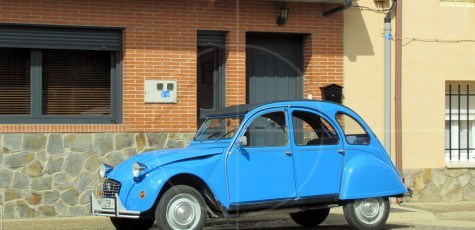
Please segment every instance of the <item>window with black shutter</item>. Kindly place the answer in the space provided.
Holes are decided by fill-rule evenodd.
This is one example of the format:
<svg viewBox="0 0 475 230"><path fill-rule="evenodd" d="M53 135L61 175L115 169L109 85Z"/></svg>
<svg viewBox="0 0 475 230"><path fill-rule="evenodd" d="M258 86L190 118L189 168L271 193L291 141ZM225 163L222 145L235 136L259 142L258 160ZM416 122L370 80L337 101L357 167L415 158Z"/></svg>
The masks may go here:
<svg viewBox="0 0 475 230"><path fill-rule="evenodd" d="M83 123L88 124L121 123L121 104L122 86L121 63L121 31L106 29L47 27L11 26L0 25L0 79L0 123Z"/></svg>

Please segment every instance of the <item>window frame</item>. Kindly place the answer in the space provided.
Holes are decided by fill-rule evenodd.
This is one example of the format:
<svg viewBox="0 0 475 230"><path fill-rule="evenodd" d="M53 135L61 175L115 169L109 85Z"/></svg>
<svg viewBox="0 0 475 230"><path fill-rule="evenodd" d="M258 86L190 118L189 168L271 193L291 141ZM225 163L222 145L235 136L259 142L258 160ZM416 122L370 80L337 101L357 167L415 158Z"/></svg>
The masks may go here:
<svg viewBox="0 0 475 230"><path fill-rule="evenodd" d="M110 85L111 94L110 115L42 115L42 108L43 104L42 95L43 90L42 61L42 50L38 49L30 49L31 54L30 73L30 114L26 115L0 115L0 124L14 123L15 124L57 124L61 123L74 124L105 124L118 123L122 122L121 112L122 108L120 101L122 101L122 83L121 85L122 79L122 66L121 55L117 52L110 52L110 60L111 64L110 77L111 80Z"/></svg>
<svg viewBox="0 0 475 230"><path fill-rule="evenodd" d="M22 25L0 24L1 28L12 31L10 39L8 34L0 34L2 38L7 40L0 48L8 48L29 49L31 57L30 70L30 113L23 115L0 115L0 124L118 124L123 122L123 61L122 36L124 28L114 27L59 26L41 25ZM110 53L110 102L108 115L42 115L43 104L42 91L43 81L42 70L43 66L42 53L45 50L63 50L104 51ZM38 43L34 42L34 33L43 36L49 36L56 39L55 42L43 42ZM106 40L100 41L101 36L105 36ZM87 35L95 33L96 37ZM14 39L18 37L26 39ZM77 34L79 38L74 37ZM65 41L63 43L56 41Z"/></svg>
<svg viewBox="0 0 475 230"><path fill-rule="evenodd" d="M475 149L473 145L475 142L475 114L473 111L474 106L473 100L475 96L473 88L474 82L470 81L463 82L446 82L445 97L445 106L444 110L445 114L444 124L444 161L448 168L475 168ZM452 85L456 86L454 90ZM461 88L462 85L466 87Z"/></svg>

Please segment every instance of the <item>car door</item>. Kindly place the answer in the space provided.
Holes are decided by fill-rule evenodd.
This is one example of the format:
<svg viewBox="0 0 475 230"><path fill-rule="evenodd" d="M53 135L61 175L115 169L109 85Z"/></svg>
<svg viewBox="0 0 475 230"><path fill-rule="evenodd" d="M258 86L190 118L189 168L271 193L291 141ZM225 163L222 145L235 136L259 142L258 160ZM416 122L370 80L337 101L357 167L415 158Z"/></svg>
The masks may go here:
<svg viewBox="0 0 475 230"><path fill-rule="evenodd" d="M291 131L292 152L294 161L297 196L301 199L312 197L331 200L337 198L340 191L341 178L344 154L343 149L343 142L340 138L335 129L336 125L328 117L316 111L302 108L293 108L289 113L291 121Z"/></svg>
<svg viewBox="0 0 475 230"><path fill-rule="evenodd" d="M289 199L294 199L296 196L292 157L290 153L290 148L287 121L285 109L271 109L260 112L251 117L244 125L239 137L245 136L248 141L247 145L243 145L233 146L227 159L228 188L230 201L231 206L250 205L257 203L261 205L274 205L267 202L280 202Z"/></svg>

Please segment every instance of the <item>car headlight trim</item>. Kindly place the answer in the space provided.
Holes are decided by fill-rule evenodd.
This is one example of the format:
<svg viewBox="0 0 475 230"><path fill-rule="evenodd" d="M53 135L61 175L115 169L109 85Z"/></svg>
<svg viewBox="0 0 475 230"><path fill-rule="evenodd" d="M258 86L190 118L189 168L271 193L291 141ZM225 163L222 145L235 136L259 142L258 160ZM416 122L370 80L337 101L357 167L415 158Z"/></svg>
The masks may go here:
<svg viewBox="0 0 475 230"><path fill-rule="evenodd" d="M99 173L101 177L102 178L106 178L111 171L112 171L113 168L114 167L105 163L101 164L101 165L99 169Z"/></svg>
<svg viewBox="0 0 475 230"><path fill-rule="evenodd" d="M133 165L132 170L133 176L136 178L138 178L145 174L147 170L147 166L144 164L139 162L135 162Z"/></svg>

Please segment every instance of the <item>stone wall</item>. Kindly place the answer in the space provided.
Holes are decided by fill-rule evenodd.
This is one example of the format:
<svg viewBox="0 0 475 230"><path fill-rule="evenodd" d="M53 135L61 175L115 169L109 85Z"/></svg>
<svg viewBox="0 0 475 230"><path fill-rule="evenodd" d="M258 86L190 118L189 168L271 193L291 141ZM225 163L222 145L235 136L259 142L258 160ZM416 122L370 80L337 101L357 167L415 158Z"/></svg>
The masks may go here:
<svg viewBox="0 0 475 230"><path fill-rule="evenodd" d="M405 179L405 183L407 187L412 189L414 194L412 198L406 199L410 202L450 202L471 201L475 201L475 169L449 169L445 168L437 169L432 169L429 168L425 169L418 169L404 170L403 172Z"/></svg>
<svg viewBox="0 0 475 230"><path fill-rule="evenodd" d="M64 216L79 216L90 215L89 195L102 186L98 172L99 165L104 162L112 165L116 165L131 156L144 152L157 149L185 147L193 137L193 133L131 133L67 134L54 133L50 134L0 134L0 205L3 209L4 219Z"/></svg>

